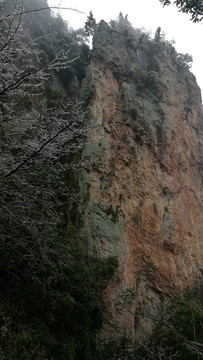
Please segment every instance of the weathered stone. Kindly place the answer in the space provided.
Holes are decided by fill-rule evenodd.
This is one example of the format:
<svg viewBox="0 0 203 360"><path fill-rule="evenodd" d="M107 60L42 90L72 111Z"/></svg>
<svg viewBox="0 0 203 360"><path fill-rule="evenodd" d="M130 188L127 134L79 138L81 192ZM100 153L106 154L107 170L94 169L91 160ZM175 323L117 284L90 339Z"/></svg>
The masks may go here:
<svg viewBox="0 0 203 360"><path fill-rule="evenodd" d="M89 179L89 198L87 202L84 232L88 239L88 251L101 255L117 255L120 261L120 269L115 281L111 282L105 294L115 303L128 288L137 294L129 306L131 314L126 310L115 318L115 323L134 337L134 329L139 335L140 329L137 318L132 315L136 309L147 305L153 313L164 297L180 293L188 286L201 277L203 268L203 234L202 230L203 208L202 198L203 123L201 95L194 76L187 69L179 69L172 55L163 53L149 57L147 46L140 50L139 57L135 51L129 51L123 36L102 22L95 36L91 68L91 82L94 86L94 98L90 101L91 119L95 126L91 142L84 151L84 157L89 157L89 172L93 175ZM156 72L152 68L152 64L156 63Z"/></svg>

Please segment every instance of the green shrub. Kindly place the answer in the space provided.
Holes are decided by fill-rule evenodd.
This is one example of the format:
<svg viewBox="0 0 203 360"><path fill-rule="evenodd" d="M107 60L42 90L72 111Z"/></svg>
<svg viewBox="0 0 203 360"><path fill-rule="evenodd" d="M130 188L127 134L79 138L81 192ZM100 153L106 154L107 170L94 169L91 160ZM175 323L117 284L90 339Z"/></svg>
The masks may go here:
<svg viewBox="0 0 203 360"><path fill-rule="evenodd" d="M167 359L194 360L198 360L203 357L203 288L201 284L192 288L188 288L183 296L175 297L171 299L162 317L163 318L156 318L154 331L151 337L147 341L144 347L142 341L137 353L141 356L146 356L145 359L149 358L150 351L153 349L154 355L153 359L162 359L161 355L161 351Z"/></svg>

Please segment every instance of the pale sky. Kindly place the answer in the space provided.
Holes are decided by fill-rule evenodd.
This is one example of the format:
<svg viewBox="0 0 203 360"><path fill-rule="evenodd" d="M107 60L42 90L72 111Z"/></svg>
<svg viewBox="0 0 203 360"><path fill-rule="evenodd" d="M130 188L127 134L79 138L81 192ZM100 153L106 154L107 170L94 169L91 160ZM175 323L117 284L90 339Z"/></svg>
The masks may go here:
<svg viewBox="0 0 203 360"><path fill-rule="evenodd" d="M93 14L96 19L97 23L102 19L109 23L110 19L114 20L117 18L120 11L125 15L128 14L128 18L134 27L143 27L154 35L157 27L161 26L162 31L164 31L168 40L174 39L176 42L175 46L177 51L183 53L188 53L193 56L193 66L191 70L196 77L198 85L201 87L203 95L203 50L202 46L203 28L203 23L197 23L195 24L190 21L190 16L179 12L175 6L163 7L159 0L119 0L115 1L109 0L103 0L99 1L93 0L48 0L49 6L57 6L74 8L84 12L84 14L68 10L61 11L61 16L68 21L70 27L77 28L83 27L90 10L92 10Z"/></svg>

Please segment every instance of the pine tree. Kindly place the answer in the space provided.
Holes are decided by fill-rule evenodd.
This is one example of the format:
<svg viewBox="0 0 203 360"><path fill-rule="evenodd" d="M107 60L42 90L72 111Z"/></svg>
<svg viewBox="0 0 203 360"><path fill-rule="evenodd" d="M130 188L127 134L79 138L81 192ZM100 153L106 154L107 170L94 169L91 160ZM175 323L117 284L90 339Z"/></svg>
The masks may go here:
<svg viewBox="0 0 203 360"><path fill-rule="evenodd" d="M89 16L88 14L87 21L85 23L85 30L88 36L93 35L95 31L97 26L96 21L93 15L92 11L90 11Z"/></svg>

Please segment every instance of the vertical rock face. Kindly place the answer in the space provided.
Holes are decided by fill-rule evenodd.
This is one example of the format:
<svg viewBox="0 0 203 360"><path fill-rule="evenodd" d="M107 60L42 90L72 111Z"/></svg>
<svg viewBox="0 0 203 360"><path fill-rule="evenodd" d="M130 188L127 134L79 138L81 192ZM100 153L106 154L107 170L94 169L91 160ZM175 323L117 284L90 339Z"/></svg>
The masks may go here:
<svg viewBox="0 0 203 360"><path fill-rule="evenodd" d="M86 202L86 215L84 229L88 251L101 256L115 255L119 258L120 264L119 272L107 289L106 297L119 300L128 288L137 294L130 306L131 314L127 311L118 317L117 324L133 335L136 328L135 318L131 313L146 304L152 309L166 296L179 293L201 276L203 267L203 235L202 230L203 208L202 197L203 149L203 117L200 91L195 81L195 77L181 64L180 59L169 45L148 40L144 34L136 40L109 27L105 22L101 22L94 39L92 58L84 85L84 94L90 102L90 116L93 126L93 137L83 153L89 164L84 173L81 182L81 189Z"/></svg>

